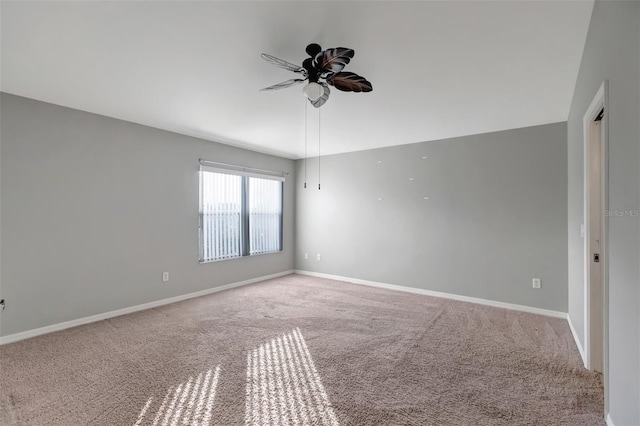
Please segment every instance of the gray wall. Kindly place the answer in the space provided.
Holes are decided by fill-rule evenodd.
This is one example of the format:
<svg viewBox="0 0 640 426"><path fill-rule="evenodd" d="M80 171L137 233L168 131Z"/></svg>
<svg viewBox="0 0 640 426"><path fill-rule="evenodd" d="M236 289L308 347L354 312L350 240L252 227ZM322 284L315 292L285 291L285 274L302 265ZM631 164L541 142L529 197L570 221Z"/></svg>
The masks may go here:
<svg viewBox="0 0 640 426"><path fill-rule="evenodd" d="M640 57L640 4L636 2L622 2L596 1L594 8L568 122L568 217L569 271L569 316L584 344L584 279L583 240L580 235L580 226L583 222L583 116L604 79L609 79L609 210L635 210L639 208L640 192L640 132L638 126L640 115ZM616 425L640 425L640 289L640 223L638 217L609 217L609 389L611 417Z"/></svg>
<svg viewBox="0 0 640 426"><path fill-rule="evenodd" d="M270 156L6 94L1 94L2 295L7 301L7 308L2 315L2 336L104 312L293 269L294 161ZM198 161L200 157L216 161L274 170L292 171L285 186L284 235L284 252L205 264L198 264ZM170 282L161 282L162 271L170 271Z"/></svg>
<svg viewBox="0 0 640 426"><path fill-rule="evenodd" d="M566 123L549 125L323 157L321 161L322 189L317 191L317 159L308 160L308 189L303 189L304 161L297 161L296 205L296 269L457 294L567 312L566 167ZM532 289L532 278L542 278L542 289ZM319 252L322 260L315 260Z"/></svg>

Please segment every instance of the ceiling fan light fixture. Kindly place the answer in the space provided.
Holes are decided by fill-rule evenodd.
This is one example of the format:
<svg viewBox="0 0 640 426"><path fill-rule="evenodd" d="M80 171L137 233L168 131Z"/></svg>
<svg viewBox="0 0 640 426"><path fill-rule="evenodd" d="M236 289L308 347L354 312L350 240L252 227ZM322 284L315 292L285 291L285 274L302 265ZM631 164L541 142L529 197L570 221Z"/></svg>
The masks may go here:
<svg viewBox="0 0 640 426"><path fill-rule="evenodd" d="M314 82L310 82L303 88L303 92L305 96L312 102L316 101L322 96L324 92L324 87L319 84Z"/></svg>

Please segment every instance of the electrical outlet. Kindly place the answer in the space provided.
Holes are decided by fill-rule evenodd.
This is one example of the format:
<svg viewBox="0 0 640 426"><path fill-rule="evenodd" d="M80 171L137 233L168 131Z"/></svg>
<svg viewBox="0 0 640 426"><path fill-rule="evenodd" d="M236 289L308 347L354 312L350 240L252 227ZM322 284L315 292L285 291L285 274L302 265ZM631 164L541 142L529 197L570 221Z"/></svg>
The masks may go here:
<svg viewBox="0 0 640 426"><path fill-rule="evenodd" d="M304 253L304 259L308 259L308 253Z"/></svg>
<svg viewBox="0 0 640 426"><path fill-rule="evenodd" d="M162 281L164 282L168 282L169 280L169 272L163 272L162 275Z"/></svg>
<svg viewBox="0 0 640 426"><path fill-rule="evenodd" d="M317 261L320 261L321 259L321 255L319 254L317 254Z"/></svg>
<svg viewBox="0 0 640 426"><path fill-rule="evenodd" d="M5 299L1 299L0 302L0 311L4 310L6 305L5 304Z"/></svg>
<svg viewBox="0 0 640 426"><path fill-rule="evenodd" d="M541 280L537 278L535 278L532 280L533 284L533 288L538 289L542 288L541 287Z"/></svg>

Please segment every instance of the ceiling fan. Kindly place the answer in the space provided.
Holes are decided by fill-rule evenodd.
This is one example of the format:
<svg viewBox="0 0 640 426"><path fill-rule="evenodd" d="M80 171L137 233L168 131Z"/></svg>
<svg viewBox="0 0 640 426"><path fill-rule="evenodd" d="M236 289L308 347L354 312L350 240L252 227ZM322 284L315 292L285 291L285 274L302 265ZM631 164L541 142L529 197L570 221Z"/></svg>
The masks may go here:
<svg viewBox="0 0 640 426"><path fill-rule="evenodd" d="M292 71L299 74L300 78L292 79L261 89L263 91L281 89L302 83L308 80L308 84L304 87L303 92L313 106L317 109L326 102L330 93L329 84L339 90L347 92L369 92L373 91L372 84L363 77L355 73L342 71L354 56L354 49L340 47L323 50L320 45L313 43L306 46L306 53L310 56L303 61L302 66L296 65L264 53L261 55L264 60L278 67Z"/></svg>

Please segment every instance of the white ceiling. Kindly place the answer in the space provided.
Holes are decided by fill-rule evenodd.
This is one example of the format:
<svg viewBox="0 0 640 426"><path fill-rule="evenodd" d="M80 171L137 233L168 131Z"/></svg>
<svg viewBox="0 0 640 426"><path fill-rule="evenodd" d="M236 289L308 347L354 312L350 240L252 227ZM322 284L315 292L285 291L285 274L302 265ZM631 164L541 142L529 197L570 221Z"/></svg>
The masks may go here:
<svg viewBox="0 0 640 426"><path fill-rule="evenodd" d="M343 46L353 48L357 54L345 70L361 74L374 84L373 93L346 93L333 90L330 99L321 109L321 155L398 145L562 121L567 118L591 14L593 1L346 2L329 1L189 2L12 2L2 1L1 91L185 134L293 158L304 156L305 103L301 86L263 93L258 89L294 77L293 73L272 66L259 58L262 51L294 63L302 63L306 44L317 41L323 48ZM310 157L317 154L318 110L308 106Z"/></svg>

